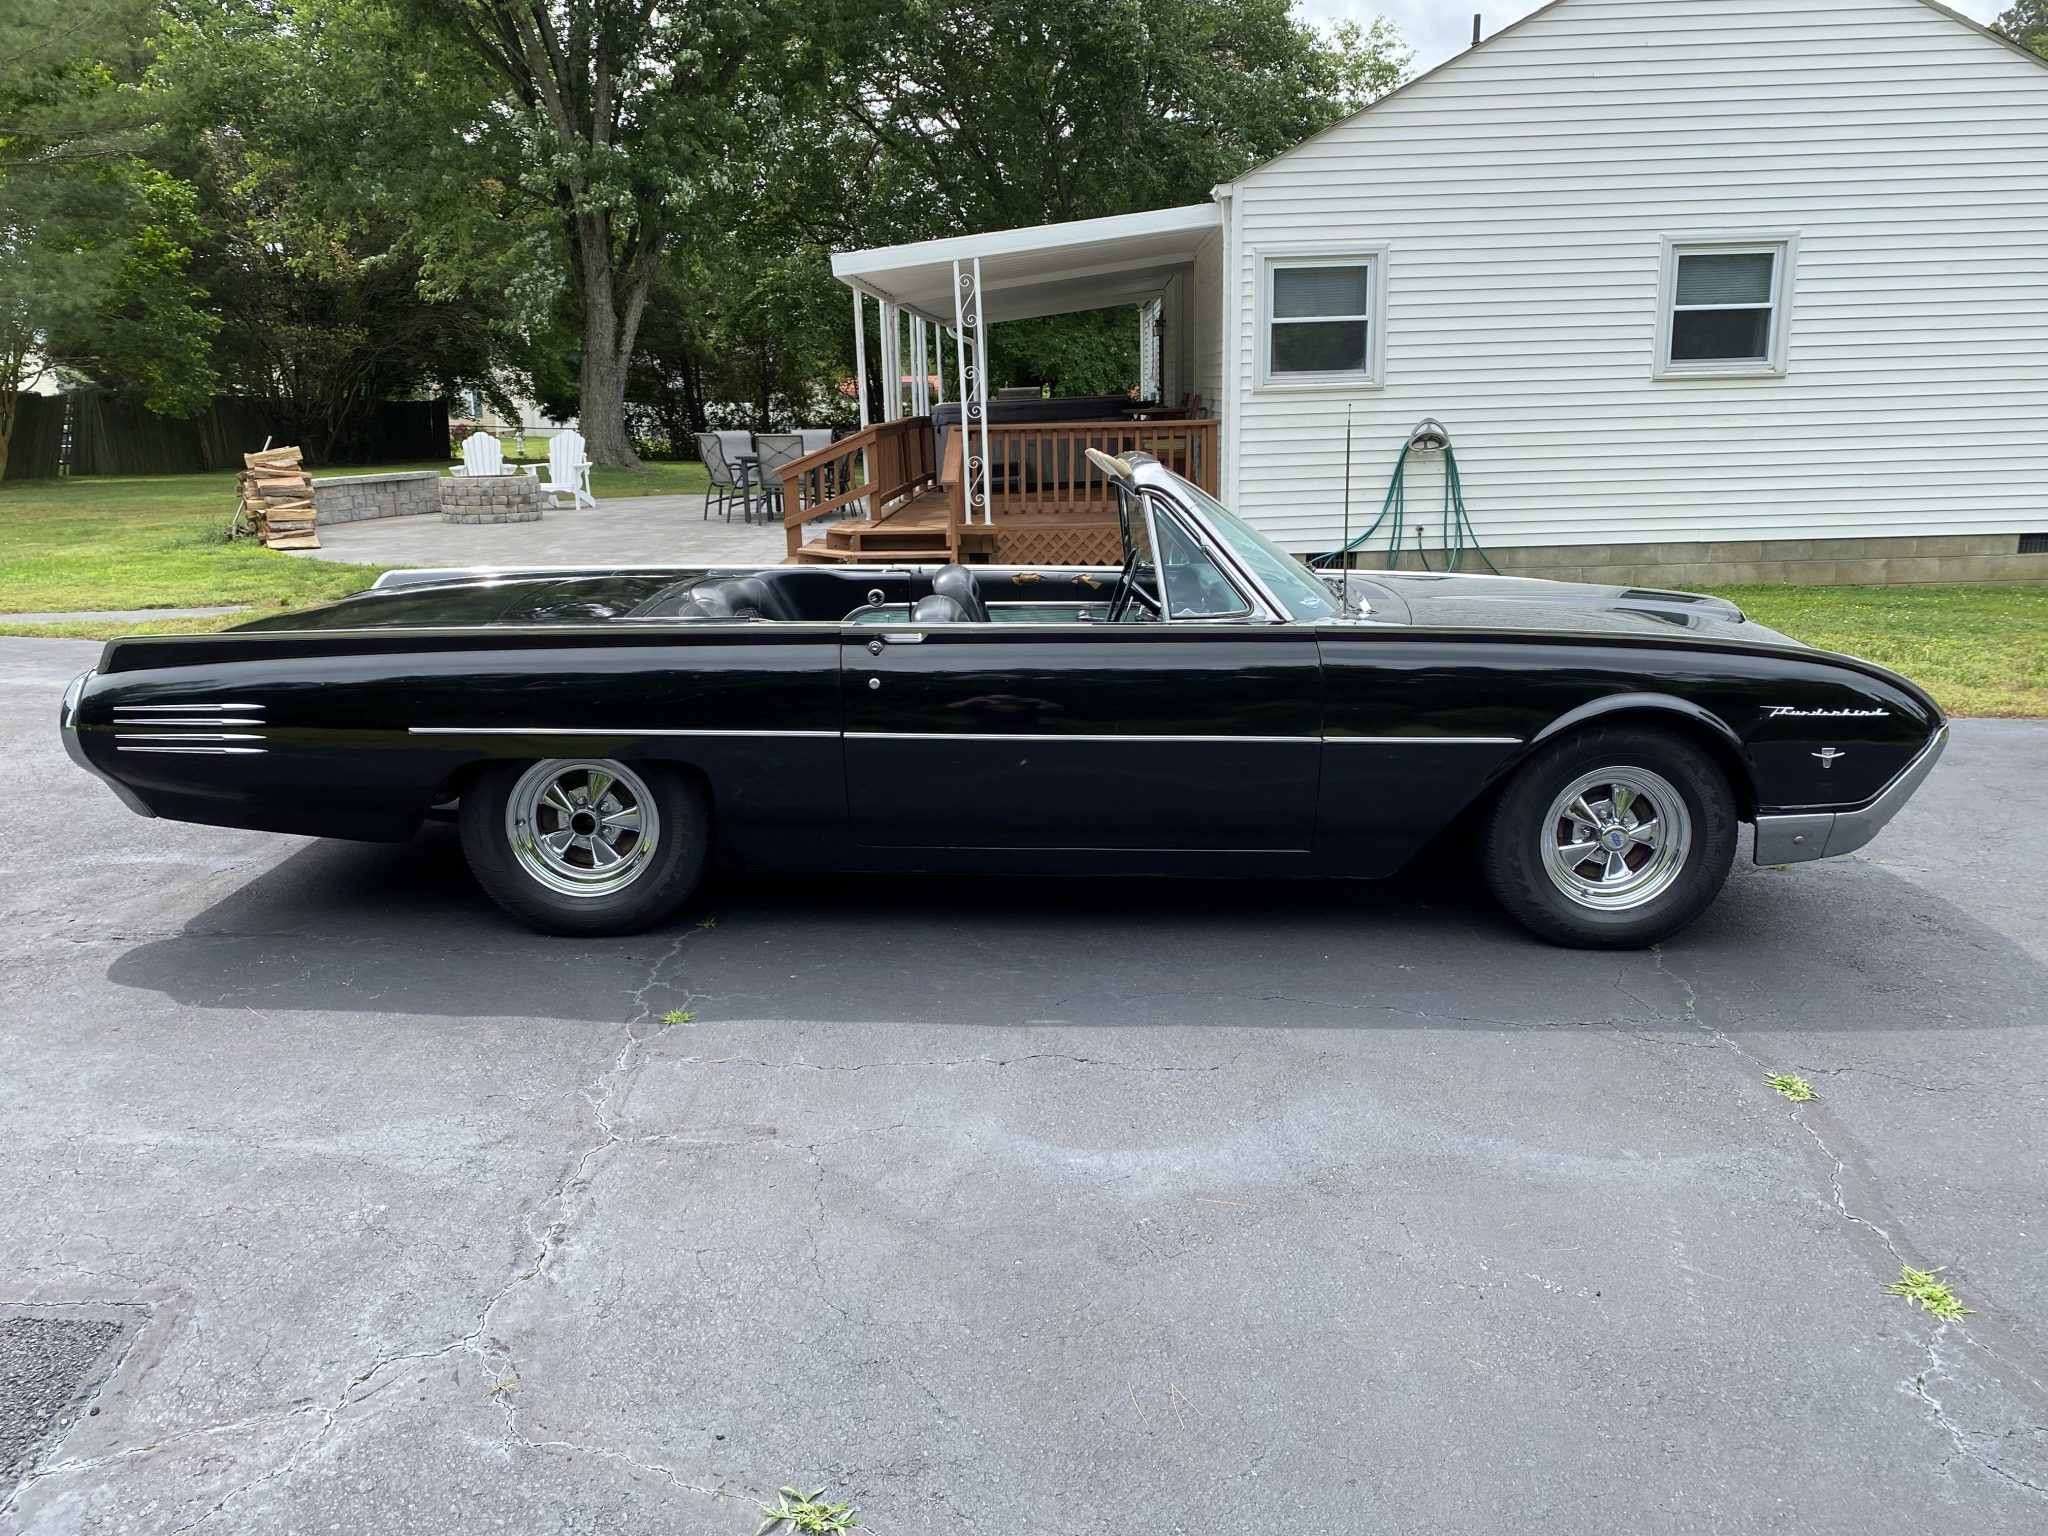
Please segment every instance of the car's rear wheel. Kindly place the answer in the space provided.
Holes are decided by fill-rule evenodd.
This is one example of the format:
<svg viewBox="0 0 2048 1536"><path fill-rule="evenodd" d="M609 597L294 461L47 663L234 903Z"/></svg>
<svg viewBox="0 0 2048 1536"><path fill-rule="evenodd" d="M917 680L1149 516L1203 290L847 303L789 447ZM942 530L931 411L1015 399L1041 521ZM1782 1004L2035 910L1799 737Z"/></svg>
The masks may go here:
<svg viewBox="0 0 2048 1536"><path fill-rule="evenodd" d="M492 766L462 796L460 827L465 854L481 886L502 908L539 931L578 936L637 932L669 916L698 884L706 863L709 825L704 796L696 784L679 773L603 759L553 759Z"/></svg>
<svg viewBox="0 0 2048 1536"><path fill-rule="evenodd" d="M1487 831L1486 868L1489 884L1510 915L1547 941L1579 947L1642 947L1677 932L1696 919L1720 891L1733 859L1738 813L1726 778L1708 754L1676 734L1651 728L1616 726L1580 732L1541 750L1519 771L1496 802Z"/></svg>

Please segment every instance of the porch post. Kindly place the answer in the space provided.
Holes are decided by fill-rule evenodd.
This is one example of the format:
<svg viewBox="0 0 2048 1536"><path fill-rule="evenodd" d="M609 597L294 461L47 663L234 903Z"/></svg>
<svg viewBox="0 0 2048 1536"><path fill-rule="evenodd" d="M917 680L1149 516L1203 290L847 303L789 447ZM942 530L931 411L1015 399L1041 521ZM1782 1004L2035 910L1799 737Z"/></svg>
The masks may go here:
<svg viewBox="0 0 2048 1536"><path fill-rule="evenodd" d="M956 347L959 363L964 501L965 521L971 523L978 508L984 525L993 521L989 494L986 392L986 352L982 318L979 259L975 258L968 267L955 258L953 265L956 320Z"/></svg>
<svg viewBox="0 0 2048 1536"><path fill-rule="evenodd" d="M900 311L895 304L882 299L879 303L881 320L880 349L880 365L882 373L882 419L886 422L897 420L901 414L901 363L900 354L901 334Z"/></svg>
<svg viewBox="0 0 2048 1536"><path fill-rule="evenodd" d="M1139 306L1139 399L1161 404L1160 354L1159 339L1162 300L1155 299Z"/></svg>
<svg viewBox="0 0 2048 1536"><path fill-rule="evenodd" d="M910 414L914 416L930 415L928 354L926 322L920 314L912 312L909 322L911 356L914 361L911 373L910 398Z"/></svg>
<svg viewBox="0 0 2048 1536"><path fill-rule="evenodd" d="M856 378L859 427L865 429L870 423L865 356L864 319L864 296L857 287L852 290L854 314L854 332L856 359Z"/></svg>

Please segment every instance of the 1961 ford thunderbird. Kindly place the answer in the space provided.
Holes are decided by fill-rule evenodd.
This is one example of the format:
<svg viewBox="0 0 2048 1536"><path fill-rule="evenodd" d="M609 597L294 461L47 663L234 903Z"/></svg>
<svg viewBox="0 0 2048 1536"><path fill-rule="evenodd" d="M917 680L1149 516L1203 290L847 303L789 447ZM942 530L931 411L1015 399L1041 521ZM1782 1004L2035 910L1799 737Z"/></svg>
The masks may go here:
<svg viewBox="0 0 2048 1536"><path fill-rule="evenodd" d="M1941 711L1919 687L1877 665L1805 647L1711 596L1454 574L1313 574L1208 496L1153 461L1097 459L1122 505L1122 568L829 566L390 573L359 597L211 635L118 639L65 696L61 726L69 753L140 814L287 833L402 841L432 816L455 816L476 878L514 916L552 933L609 935L660 923L690 894L714 858L735 867L1378 877L1396 872L1427 846L1473 860L1509 913L1546 940L1585 946L1643 946L1683 928L1716 897L1746 822L1760 864L1840 856L1869 842L1927 776L1948 734Z"/></svg>

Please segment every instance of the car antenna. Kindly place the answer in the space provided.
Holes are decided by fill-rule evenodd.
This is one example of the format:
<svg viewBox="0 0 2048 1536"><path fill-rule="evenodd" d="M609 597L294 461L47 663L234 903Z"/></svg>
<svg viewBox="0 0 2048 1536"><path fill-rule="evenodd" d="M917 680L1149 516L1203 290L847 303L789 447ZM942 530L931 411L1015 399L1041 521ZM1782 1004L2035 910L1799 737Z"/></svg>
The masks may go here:
<svg viewBox="0 0 2048 1536"><path fill-rule="evenodd" d="M1344 480L1342 498L1342 565L1339 570L1340 614L1347 619L1354 616L1350 575L1350 514L1352 474L1353 404L1347 401L1346 414L1344 465Z"/></svg>

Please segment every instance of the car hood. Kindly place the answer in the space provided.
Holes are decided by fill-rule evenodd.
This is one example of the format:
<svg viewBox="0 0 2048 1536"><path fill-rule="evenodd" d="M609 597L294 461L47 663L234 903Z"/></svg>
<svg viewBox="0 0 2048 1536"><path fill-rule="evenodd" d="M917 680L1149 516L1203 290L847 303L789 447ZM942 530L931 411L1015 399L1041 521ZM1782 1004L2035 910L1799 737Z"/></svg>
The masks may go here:
<svg viewBox="0 0 2048 1536"><path fill-rule="evenodd" d="M1352 575L1353 590L1370 607L1371 617L1435 628L1530 630L1622 636L1691 634L1702 639L1783 647L1801 643L1747 619L1738 605L1708 594L1524 578L1445 573L1370 572Z"/></svg>

